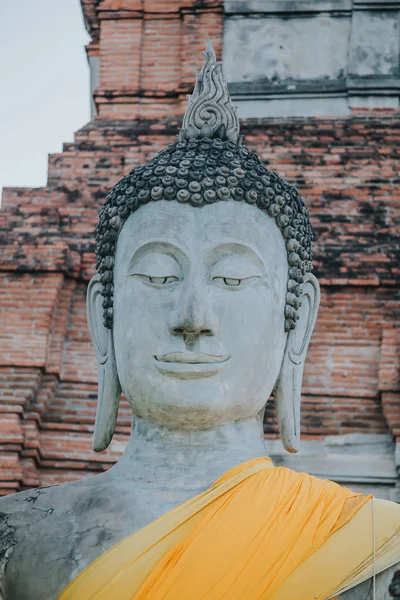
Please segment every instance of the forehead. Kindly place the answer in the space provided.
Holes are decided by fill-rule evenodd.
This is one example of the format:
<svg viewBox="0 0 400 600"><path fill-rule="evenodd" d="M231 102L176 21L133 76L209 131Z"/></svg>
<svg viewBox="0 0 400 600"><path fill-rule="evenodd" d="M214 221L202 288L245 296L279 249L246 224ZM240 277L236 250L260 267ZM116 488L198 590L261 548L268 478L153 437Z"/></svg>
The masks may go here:
<svg viewBox="0 0 400 600"><path fill-rule="evenodd" d="M145 204L129 217L123 226L118 239L116 256L117 262L127 260L141 246L151 241L163 240L179 247L189 256L197 256L204 253L209 253L222 244L233 242L246 246L256 251L268 265L280 267L287 264L285 244L281 233L274 220L255 206L230 200L209 205L199 208L173 201L161 201Z"/></svg>

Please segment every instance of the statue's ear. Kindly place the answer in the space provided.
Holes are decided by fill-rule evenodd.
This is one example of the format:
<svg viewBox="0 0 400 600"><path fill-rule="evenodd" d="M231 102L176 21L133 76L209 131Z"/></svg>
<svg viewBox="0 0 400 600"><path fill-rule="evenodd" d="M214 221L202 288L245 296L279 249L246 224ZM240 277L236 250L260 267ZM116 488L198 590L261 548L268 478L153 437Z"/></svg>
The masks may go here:
<svg viewBox="0 0 400 600"><path fill-rule="evenodd" d="M298 311L299 317L295 329L290 331L288 335L280 373L275 388L274 393L277 410L278 423L281 439L286 450L292 453L298 452L300 443L300 415L301 387L305 360L309 343L315 325L320 299L320 291L319 284L314 275L308 273L305 277L301 299L302 304Z"/></svg>
<svg viewBox="0 0 400 600"><path fill-rule="evenodd" d="M95 349L98 372L98 402L92 446L96 452L104 451L109 445L114 432L117 416L121 391L116 365L112 330L105 327L103 323L103 313L102 302L103 298L101 294L102 286L99 275L97 273L90 281L87 292L87 317L91 339Z"/></svg>

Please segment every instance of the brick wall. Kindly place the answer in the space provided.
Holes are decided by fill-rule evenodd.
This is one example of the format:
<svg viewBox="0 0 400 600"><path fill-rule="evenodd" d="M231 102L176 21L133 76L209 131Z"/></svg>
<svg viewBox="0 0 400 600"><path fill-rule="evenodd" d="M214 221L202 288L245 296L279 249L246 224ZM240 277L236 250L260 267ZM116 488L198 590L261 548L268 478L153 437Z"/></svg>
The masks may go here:
<svg viewBox="0 0 400 600"><path fill-rule="evenodd" d="M3 233L0 272L0 483L0 495L29 487L73 480L107 469L122 452L129 434L130 412L124 399L121 403L116 435L110 450L99 455L90 451L97 395L94 353L89 340L85 315L85 288L94 270L93 235L97 214L108 190L120 177L175 139L187 93L193 85L193 73L200 68L204 40L210 35L220 55L223 19L222 1L82 0L85 17L93 39L87 51L100 57L100 84L95 93L98 115L75 135L74 143L65 144L62 152L49 157L48 186L40 189L5 189L0 224ZM397 112L376 112L355 113L345 118L300 118L247 120L242 127L247 145L258 152L265 162L296 184L307 199L317 237L315 264L322 288L321 312L310 348L304 379L302 423L304 439L355 432L386 433L400 438L400 330L399 253L400 199L398 170L400 126ZM265 428L267 437L278 437L273 400L266 413Z"/></svg>

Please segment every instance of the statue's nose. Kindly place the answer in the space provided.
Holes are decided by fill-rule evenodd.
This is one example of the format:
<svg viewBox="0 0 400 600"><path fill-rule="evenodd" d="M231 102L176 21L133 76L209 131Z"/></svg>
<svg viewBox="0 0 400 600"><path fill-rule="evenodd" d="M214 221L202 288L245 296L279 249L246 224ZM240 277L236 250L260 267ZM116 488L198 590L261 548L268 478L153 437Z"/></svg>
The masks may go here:
<svg viewBox="0 0 400 600"><path fill-rule="evenodd" d="M196 284L190 284L183 290L176 307L171 316L170 325L170 332L174 335L182 335L187 334L192 335L215 335L218 330L218 319L213 309L209 293L200 283Z"/></svg>

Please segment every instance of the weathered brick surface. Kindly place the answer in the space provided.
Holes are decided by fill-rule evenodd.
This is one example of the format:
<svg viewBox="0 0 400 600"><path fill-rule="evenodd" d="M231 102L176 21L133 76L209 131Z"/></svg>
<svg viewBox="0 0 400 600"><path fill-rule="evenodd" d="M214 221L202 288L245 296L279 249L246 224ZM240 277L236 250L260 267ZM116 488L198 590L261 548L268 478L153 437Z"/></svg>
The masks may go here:
<svg viewBox="0 0 400 600"><path fill-rule="evenodd" d="M395 393L391 392L382 392L382 404L383 410L385 417L390 424L392 432L396 438L396 439L400 441L400 392Z"/></svg>
<svg viewBox="0 0 400 600"><path fill-rule="evenodd" d="M390 324L383 329L381 349L381 356L379 374L379 389L385 391L396 390L400 392L400 371L399 367L400 361L400 330L393 327L391 329ZM400 413L400 402L399 404L399 415ZM397 319L397 324L399 323L399 319Z"/></svg>
<svg viewBox="0 0 400 600"><path fill-rule="evenodd" d="M101 27L100 44L100 87L104 90L108 90L113 91L118 89L122 92L137 92L140 88L140 63L142 40L142 21L138 19L126 19L122 20L115 19L111 20L104 20Z"/></svg>
<svg viewBox="0 0 400 600"><path fill-rule="evenodd" d="M178 16L160 19L152 16L152 18L146 18L143 23L142 61L145 66L142 72L140 80L140 88L152 93L162 92L175 94L181 82L181 54L182 50L181 39L181 21Z"/></svg>
<svg viewBox="0 0 400 600"><path fill-rule="evenodd" d="M92 37L87 53L100 57L100 85L94 94L99 115L76 134L74 142L65 144L62 152L49 157L48 186L36 189L5 189L0 220L2 239L0 277L0 494L84 477L110 467L123 450L129 435L130 410L125 399L121 403L115 440L109 451L96 456L89 445L97 406L96 367L85 318L85 288L94 270L93 235L97 214L108 190L121 176L175 140L194 72L199 70L205 38L212 37L218 56L222 52L223 2L218 0L82 0L85 18ZM344 118L302 118L246 120L242 126L246 141L271 167L297 185L308 201L317 238L315 257L316 273L322 284L321 308L304 375L302 422L303 436L309 439L354 432L380 433L389 431L400 440L400 260L398 245L400 223L399 160L400 121L397 113L363 111ZM265 415L266 437L277 437L275 408L272 400Z"/></svg>
<svg viewBox="0 0 400 600"><path fill-rule="evenodd" d="M0 495L15 492L22 488L24 484L24 468L22 455L25 443L25 435L24 424L28 419L29 411L34 402L42 380L40 368L13 367L9 366L0 366L0 425L1 429L0 436Z"/></svg>

